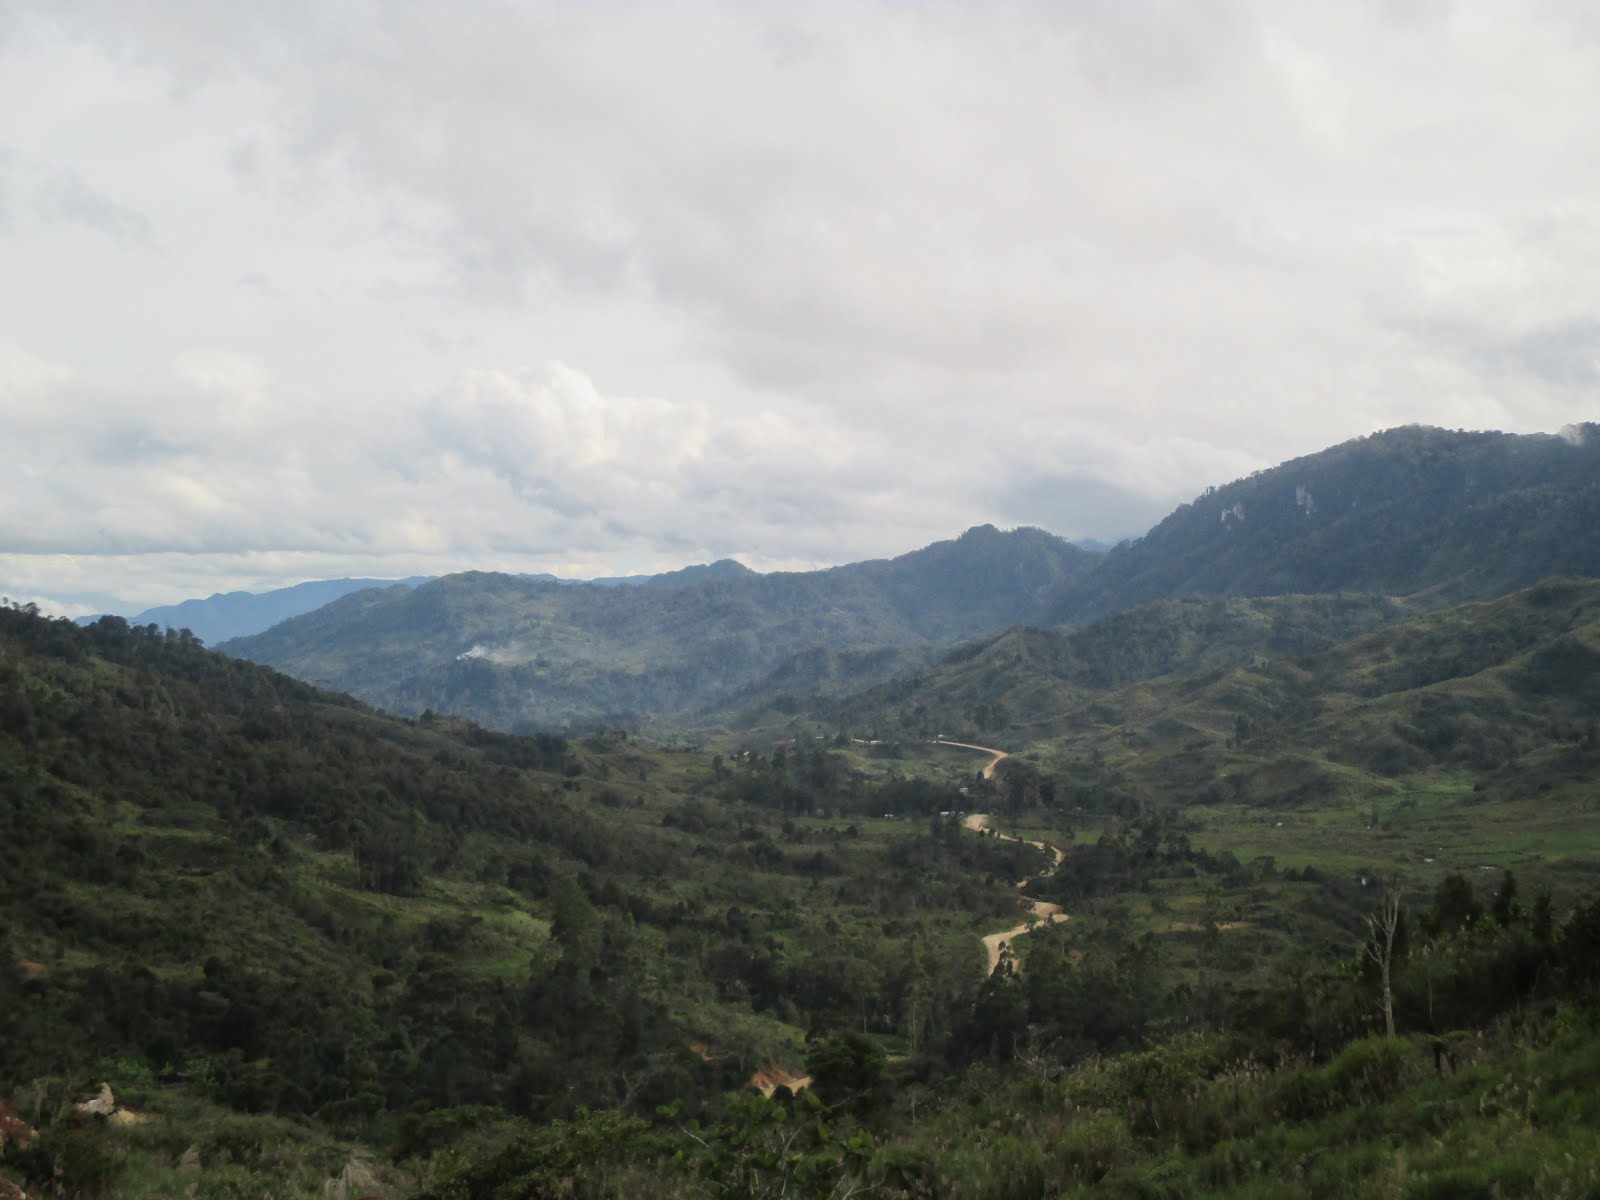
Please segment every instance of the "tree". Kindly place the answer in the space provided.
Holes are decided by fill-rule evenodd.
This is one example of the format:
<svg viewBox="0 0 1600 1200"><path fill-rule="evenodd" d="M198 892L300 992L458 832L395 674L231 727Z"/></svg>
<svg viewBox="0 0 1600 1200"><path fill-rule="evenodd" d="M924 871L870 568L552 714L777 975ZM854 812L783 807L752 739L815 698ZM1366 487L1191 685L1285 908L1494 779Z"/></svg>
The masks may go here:
<svg viewBox="0 0 1600 1200"><path fill-rule="evenodd" d="M1512 871L1508 868L1504 873L1503 880L1493 900L1491 911L1496 922L1500 927L1505 928L1521 920L1523 912L1517 893L1517 883Z"/></svg>
<svg viewBox="0 0 1600 1200"><path fill-rule="evenodd" d="M552 936L562 950L562 968L575 978L583 979L594 964L598 949L599 933L598 915L585 892L575 880L566 877L554 890L552 898Z"/></svg>
<svg viewBox="0 0 1600 1200"><path fill-rule="evenodd" d="M1483 909L1469 881L1459 873L1452 873L1443 879L1436 890L1432 908L1425 920L1426 931L1433 937L1446 936L1474 926L1483 913Z"/></svg>
<svg viewBox="0 0 1600 1200"><path fill-rule="evenodd" d="M816 1089L829 1103L845 1103L858 1111L865 1111L875 1106L882 1098L885 1053L870 1037L841 1026L813 1036L806 1050L806 1067Z"/></svg>
<svg viewBox="0 0 1600 1200"><path fill-rule="evenodd" d="M1379 910L1366 915L1365 919L1369 929L1369 937L1365 945L1365 954L1379 969L1382 994L1382 1010L1384 1014L1387 1037L1396 1037L1391 978L1397 932L1401 924L1401 908L1398 881L1392 879L1383 885Z"/></svg>

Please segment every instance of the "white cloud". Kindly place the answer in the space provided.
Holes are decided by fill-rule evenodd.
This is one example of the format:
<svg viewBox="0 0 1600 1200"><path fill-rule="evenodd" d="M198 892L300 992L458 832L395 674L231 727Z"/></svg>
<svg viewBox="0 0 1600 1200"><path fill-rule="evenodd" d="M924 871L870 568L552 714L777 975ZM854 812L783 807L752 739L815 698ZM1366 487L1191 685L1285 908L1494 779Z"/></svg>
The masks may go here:
<svg viewBox="0 0 1600 1200"><path fill-rule="evenodd" d="M1600 279L1600 21L1578 4L1326 2L895 4L278 4L239 11L165 0L40 1L0 21L0 325L16 345L0 362L5 549L0 574L56 596L65 554L112 590L189 580L285 570L342 573L365 561L620 571L739 551L759 562L830 561L903 550L986 519L1106 537L1129 533L1210 483L1380 427L1412 421L1529 430L1600 418L1593 301Z"/></svg>

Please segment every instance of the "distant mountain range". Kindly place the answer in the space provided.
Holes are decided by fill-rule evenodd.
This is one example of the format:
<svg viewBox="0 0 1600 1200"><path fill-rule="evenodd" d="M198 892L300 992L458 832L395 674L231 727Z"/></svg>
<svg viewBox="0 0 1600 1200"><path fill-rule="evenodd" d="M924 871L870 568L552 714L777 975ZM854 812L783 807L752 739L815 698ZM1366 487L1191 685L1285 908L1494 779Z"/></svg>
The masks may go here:
<svg viewBox="0 0 1600 1200"><path fill-rule="evenodd" d="M762 720L805 709L858 719L871 710L906 727L924 717L1019 711L1016 675L993 664L1006 655L1025 657L1037 692L1021 709L1138 678L1311 649L1393 617L1501 595L1554 575L1600 577L1600 428L1588 424L1557 435L1513 435L1408 427L1361 438L1213 489L1182 506L1143 537L1095 554L1035 528L1003 532L987 526L898 558L810 572L759 575L730 560L650 578L637 587L558 586L546 580L477 573L448 576L413 588L355 592L225 648L402 713L448 710L500 728L560 728L608 723L678 726ZM1239 607L1159 606L1188 598L1326 596L1360 592L1342 599ZM961 643L1018 625L1035 627L915 677ZM1141 614L1106 623L1065 643L1058 635L1136 608ZM845 699L872 686L881 690L851 706ZM972 664L987 661L985 695Z"/></svg>
<svg viewBox="0 0 1600 1200"><path fill-rule="evenodd" d="M398 586L411 587L427 581L427 576L398 579L348 578L308 582L262 593L239 591L215 594L203 599L188 599L176 604L149 608L127 617L131 624L142 626L152 624L165 628L188 629L208 645L258 632L287 619L315 609L352 592L365 589ZM106 613L77 618L80 625L89 625Z"/></svg>
<svg viewBox="0 0 1600 1200"><path fill-rule="evenodd" d="M499 727L557 727L608 722L681 722L780 669L794 656L825 648L842 653L888 648L929 651L1023 620L1073 577L1092 571L1100 557L1035 528L1003 533L988 525L900 557L811 572L758 574L729 561L657 577L641 587L558 586L545 581L476 573L444 577L418 588L359 592L256 636L227 643L227 651L354 693L397 712L448 711ZM860 662L902 668L906 661L879 655Z"/></svg>
<svg viewBox="0 0 1600 1200"><path fill-rule="evenodd" d="M154 624L161 628L188 629L208 645L261 632L280 622L317 609L347 594L371 588L414 587L432 580L434 576L415 576L402 579L347 578L306 582L260 593L237 591L132 612L119 609L110 614L98 613L77 618L78 625L90 625L105 615L122 615L135 626ZM550 573L517 576L562 584L591 583L600 586L639 586L657 577L646 575L600 578L586 581L560 578ZM722 565L685 569L709 571Z"/></svg>

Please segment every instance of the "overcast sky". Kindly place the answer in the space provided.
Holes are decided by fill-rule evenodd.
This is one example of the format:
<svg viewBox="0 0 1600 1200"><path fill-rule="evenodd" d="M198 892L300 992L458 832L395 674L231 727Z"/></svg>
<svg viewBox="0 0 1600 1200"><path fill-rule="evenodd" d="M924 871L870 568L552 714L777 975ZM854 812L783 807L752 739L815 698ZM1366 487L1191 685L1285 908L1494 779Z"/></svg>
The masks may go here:
<svg viewBox="0 0 1600 1200"><path fill-rule="evenodd" d="M276 0L267 5L185 0L0 0L0 591L76 611L353 574L385 577L475 568L617 575L733 555L760 569L895 555L985 521L1106 539L1139 532L1205 487L1366 432L1408 422L1535 432L1600 417L1600 5L1416 0L719 3Z"/></svg>

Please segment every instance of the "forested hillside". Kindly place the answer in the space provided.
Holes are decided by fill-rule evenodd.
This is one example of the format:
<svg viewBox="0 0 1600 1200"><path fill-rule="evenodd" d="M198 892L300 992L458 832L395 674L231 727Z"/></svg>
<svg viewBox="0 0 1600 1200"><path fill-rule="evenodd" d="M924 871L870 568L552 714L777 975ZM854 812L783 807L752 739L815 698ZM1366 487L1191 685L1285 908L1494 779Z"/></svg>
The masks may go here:
<svg viewBox="0 0 1600 1200"><path fill-rule="evenodd" d="M314 581L260 593L237 591L146 609L128 618L136 625L154 624L161 628L189 629L194 635L209 644L261 632L282 621L316 609L350 593L373 588L412 587L427 581L425 576L400 579L350 578ZM78 623L90 623L87 617Z"/></svg>
<svg viewBox="0 0 1600 1200"><path fill-rule="evenodd" d="M869 732L872 737L914 737L936 732L975 737L1001 734L1014 740L1057 729L1062 715L1094 693L1164 676L1188 676L1328 647L1405 614L1405 606L1387 598L1358 595L1166 600L1105 617L1073 633L1019 626L995 637L978 639L946 655L934 665L842 699L786 697L789 714L800 713L821 727ZM786 714L777 706L763 716L768 723L780 722Z"/></svg>
<svg viewBox="0 0 1600 1200"><path fill-rule="evenodd" d="M814 572L757 574L731 561L684 569L627 589L475 573L449 576L413 589L357 593L226 648L404 715L443 711L504 729L753 727L809 709L852 725L880 717L898 728L956 723L994 728L1070 701L1077 690L1325 645L1354 631L1352 605L1403 599L1412 611L1493 597L1555 575L1600 576L1600 431L1583 425L1561 435L1523 436L1411 427L1371 435L1207 491L1135 541L1095 555L1033 528L1003 533L987 526L901 557ZM1131 615L1098 627L1102 646L1065 649L1044 633L1014 634L1006 644L963 649L972 666L905 678L957 644L1017 626L1070 631L1119 612ZM1200 615L1189 599L1317 596L1372 597L1300 602L1301 615ZM1161 648L1168 624L1188 632ZM890 712L912 696L923 712Z"/></svg>
<svg viewBox="0 0 1600 1200"><path fill-rule="evenodd" d="M0 1046L0 1186L81 1196L221 1195L451 1197L802 1195L1226 1194L1300 1186L1331 1197L1393 1190L1392 1150L1404 1146L1418 1194L1575 1195L1594 1144L1594 980L1600 977L1600 909L1584 886L1586 810L1557 781L1589 778L1577 714L1593 710L1595 584L1553 584L1509 601L1391 626L1308 656L1110 693L1124 732L1050 756L1010 760L995 780L868 779L825 742L724 758L644 749L623 736L521 738L430 715L408 722L199 646L191 636L108 620L88 628L0 609ZM1503 702L1491 715L1521 767L1526 800L1561 813L1573 861L1541 870L1492 819L1479 828L1511 850L1516 871L1407 859L1407 842L1326 846L1315 869L1254 855L1244 835L1218 841L1215 810L1179 805L1190 736L1132 709L1136 695L1199 703L1245 678L1283 689L1237 718L1212 772L1293 761L1296 732L1352 703L1432 713L1427 696L1465 681ZM986 980L978 935L1015 925L1020 880L1067 905L1070 919L1026 935ZM1389 990L1399 1038L1382 1038L1381 980L1364 919L1382 908L1381 876L1405 899ZM1028 845L973 833L955 811L980 805L1061 848L1060 867ZM1475 738L1437 736L1430 763L1470 762ZM107 1082L118 1110L94 1119L73 1108ZM1328 760L1367 754L1363 715ZM1536 1110L1539 1139L1526 1151L1503 1134ZM1255 793L1270 777L1247 772L1242 805L1302 803Z"/></svg>
<svg viewBox="0 0 1600 1200"><path fill-rule="evenodd" d="M896 559L806 573L756 574L733 565L661 576L641 588L607 588L474 573L450 576L410 591L361 592L253 638L228 643L227 651L345 690L394 712L446 711L501 728L534 729L679 722L760 680L800 652L824 648L838 652L939 647L1022 620L1064 581L1090 569L1098 557L1038 530L999 531L985 527Z"/></svg>
<svg viewBox="0 0 1600 1200"><path fill-rule="evenodd" d="M1182 506L1142 537L1109 552L1092 575L1067 583L1047 607L1047 622L1078 623L1092 616L1177 596L1265 595L1356 591L1398 596L1432 593L1442 602L1487 599L1555 575L1600 576L1600 426L1583 424L1558 435L1518 435L1409 426L1370 435L1218 487Z"/></svg>

